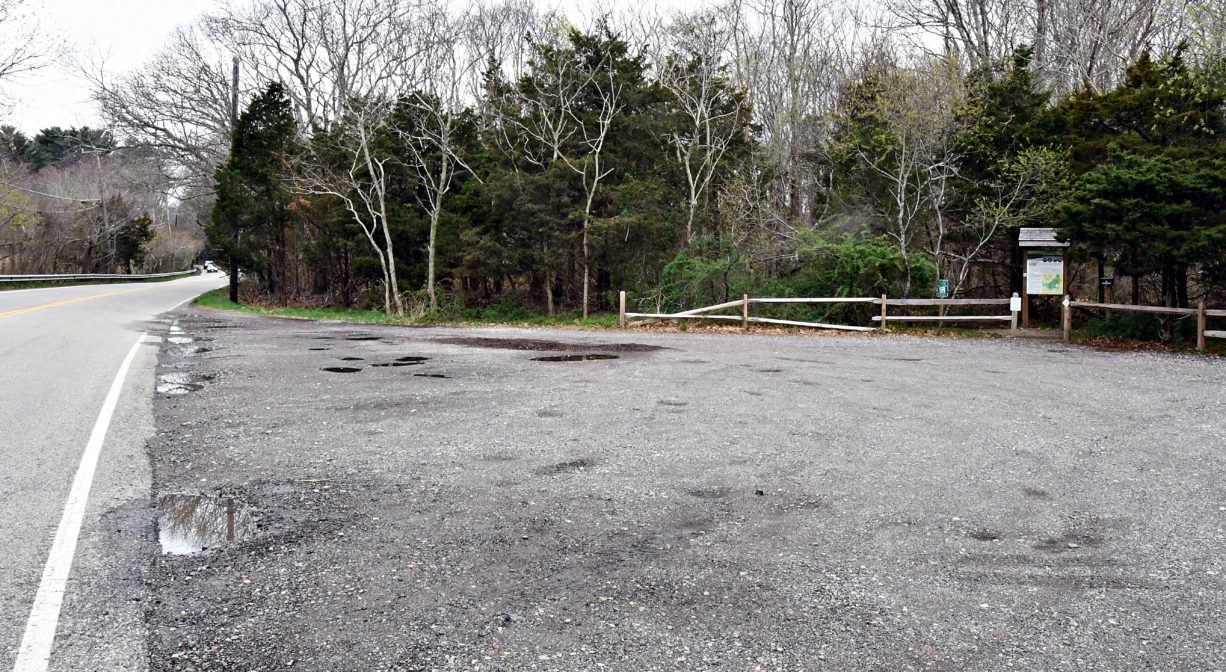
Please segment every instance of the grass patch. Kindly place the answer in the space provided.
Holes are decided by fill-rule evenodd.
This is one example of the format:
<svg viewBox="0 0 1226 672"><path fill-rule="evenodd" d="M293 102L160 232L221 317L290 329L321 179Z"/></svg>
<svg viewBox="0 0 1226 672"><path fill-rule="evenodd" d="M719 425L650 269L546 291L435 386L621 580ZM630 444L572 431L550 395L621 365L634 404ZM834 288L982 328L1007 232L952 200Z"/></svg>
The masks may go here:
<svg viewBox="0 0 1226 672"><path fill-rule="evenodd" d="M615 328L619 317L615 314L594 314L585 319L576 314L568 314L551 317L522 310L516 314L509 314L502 310L467 310L458 320L427 316L418 319L389 315L381 311L330 307L313 308L272 306L255 304L235 304L228 299L228 289L223 288L203 294L194 301L194 305L214 309L235 311L263 316L310 320L331 320L369 324L452 326L493 325L539 327Z"/></svg>

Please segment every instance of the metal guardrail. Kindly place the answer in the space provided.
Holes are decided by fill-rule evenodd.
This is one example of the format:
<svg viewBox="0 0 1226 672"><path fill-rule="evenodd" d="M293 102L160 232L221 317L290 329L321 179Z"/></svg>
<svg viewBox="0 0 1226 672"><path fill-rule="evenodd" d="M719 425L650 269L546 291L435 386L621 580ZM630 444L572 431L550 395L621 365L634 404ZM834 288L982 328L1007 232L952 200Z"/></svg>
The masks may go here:
<svg viewBox="0 0 1226 672"><path fill-rule="evenodd" d="M0 283L15 282L31 282L87 280L138 280L164 278L189 275L197 273L196 269L185 271L150 274L52 274L30 275L0 275Z"/></svg>

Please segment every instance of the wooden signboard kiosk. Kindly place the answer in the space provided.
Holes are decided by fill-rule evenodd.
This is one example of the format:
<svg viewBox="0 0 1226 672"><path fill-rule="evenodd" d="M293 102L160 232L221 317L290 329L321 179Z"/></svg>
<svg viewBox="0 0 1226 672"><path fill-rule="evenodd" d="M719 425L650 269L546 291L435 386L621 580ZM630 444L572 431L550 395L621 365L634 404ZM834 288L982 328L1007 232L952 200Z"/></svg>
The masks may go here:
<svg viewBox="0 0 1226 672"><path fill-rule="evenodd" d="M1030 296L1062 296L1067 294L1068 280L1066 251L1070 243L1057 241L1055 228L1020 228L1019 233L1019 245L1024 257L1024 267L1022 287L1022 327L1029 327Z"/></svg>

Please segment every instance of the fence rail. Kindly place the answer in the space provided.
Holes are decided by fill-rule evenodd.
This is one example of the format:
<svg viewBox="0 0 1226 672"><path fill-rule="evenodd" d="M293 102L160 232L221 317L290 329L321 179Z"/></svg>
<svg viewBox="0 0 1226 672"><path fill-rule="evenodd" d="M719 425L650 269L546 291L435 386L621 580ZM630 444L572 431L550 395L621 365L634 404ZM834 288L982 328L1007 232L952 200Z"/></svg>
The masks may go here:
<svg viewBox="0 0 1226 672"><path fill-rule="evenodd" d="M626 292L619 294L619 324L624 328L628 319L676 320L709 320L739 322L746 328L752 323L847 331L866 332L886 328L888 321L913 322L968 322L997 321L1010 322L1014 329L1017 323L1017 311L1013 310L1018 297L1001 299L890 299L885 295L879 297L816 297L754 298L744 295L740 301L729 301L709 306L672 313L646 313L626 312ZM881 306L881 313L870 318L879 326L872 327L789 320L749 316L751 305L779 305L783 304L815 305L822 304L864 304ZM1011 306L1011 315L974 315L960 316L944 315L944 308L956 306ZM942 308L940 316L907 315L903 316L889 316L889 306L917 307L924 306ZM740 307L741 315L719 315L711 313Z"/></svg>
<svg viewBox="0 0 1226 672"><path fill-rule="evenodd" d="M87 280L135 280L152 279L182 276L196 273L198 271L192 270L166 273L144 274L36 274L14 275L0 275L0 283L17 282L62 281Z"/></svg>
<svg viewBox="0 0 1226 672"><path fill-rule="evenodd" d="M1071 338L1074 308L1085 308L1180 317L1196 317L1196 328L1197 350L1202 352L1207 348L1206 339L1211 338L1226 339L1226 331L1208 329L1208 318L1212 317L1219 318L1226 317L1226 309L1207 309L1202 299L1196 308L1186 308L1124 304L1114 304L1072 300L1070 296L1065 295L1062 305L1062 317L1063 337L1066 342Z"/></svg>

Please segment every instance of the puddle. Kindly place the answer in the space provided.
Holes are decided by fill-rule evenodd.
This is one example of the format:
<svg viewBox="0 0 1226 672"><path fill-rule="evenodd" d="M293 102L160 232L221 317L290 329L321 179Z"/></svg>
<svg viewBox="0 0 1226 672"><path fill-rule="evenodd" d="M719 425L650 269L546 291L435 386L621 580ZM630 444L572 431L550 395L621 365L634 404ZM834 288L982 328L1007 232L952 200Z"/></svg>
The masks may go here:
<svg viewBox="0 0 1226 672"><path fill-rule="evenodd" d="M346 357L341 357L340 360L343 361L364 361L364 358L358 357L348 356Z"/></svg>
<svg viewBox="0 0 1226 672"><path fill-rule="evenodd" d="M450 377L444 374L430 373L420 373L418 374L412 374L416 377L432 378L445 379Z"/></svg>
<svg viewBox="0 0 1226 672"><path fill-rule="evenodd" d="M581 352L585 350L603 350L611 352L647 352L666 349L665 347L635 343L568 343L550 340L477 337L448 337L434 340L441 344L494 349L545 351Z"/></svg>
<svg viewBox="0 0 1226 672"><path fill-rule="evenodd" d="M156 384L156 392L168 395L182 395L202 389L203 385L194 381L190 374L183 372L174 372L159 375Z"/></svg>
<svg viewBox="0 0 1226 672"><path fill-rule="evenodd" d="M595 353L587 354L560 355L539 357L533 358L533 361L554 362L595 361L596 360L608 360L619 359L618 355L603 354Z"/></svg>
<svg viewBox="0 0 1226 672"><path fill-rule="evenodd" d="M328 372L337 373L355 373L361 371L361 368L351 367L336 366L334 367L325 367L321 370Z"/></svg>
<svg viewBox="0 0 1226 672"><path fill-rule="evenodd" d="M231 497L211 497L199 495L164 495L159 500L159 540L164 554L183 555L197 553L238 541L250 535L254 529L254 521L248 509L241 501Z"/></svg>

